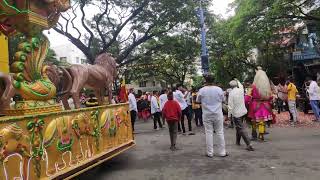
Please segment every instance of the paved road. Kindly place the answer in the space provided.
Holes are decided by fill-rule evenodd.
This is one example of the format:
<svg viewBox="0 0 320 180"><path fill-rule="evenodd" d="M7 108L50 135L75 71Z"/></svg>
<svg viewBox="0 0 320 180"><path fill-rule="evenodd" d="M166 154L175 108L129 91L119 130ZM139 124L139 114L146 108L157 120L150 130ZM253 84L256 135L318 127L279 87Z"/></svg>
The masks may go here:
<svg viewBox="0 0 320 180"><path fill-rule="evenodd" d="M205 137L202 129L195 129L196 135L192 136L187 136L179 135L178 140L179 146L183 149L175 152L169 151L169 139L167 129L156 131L150 130L152 126L151 122L143 123L139 122L136 129L140 130L136 136L137 146L130 150L92 170L76 178L82 180L92 179L93 180L102 180L106 179L113 180L207 180L287 180L320 180L320 129L300 128L272 128L268 130L270 134L267 138L268 142L264 143L254 143L256 150L255 152L248 152L244 150L245 146L237 147L235 144L235 133L233 129L227 129L225 133L227 146L227 150L231 156L224 158L208 158L204 156L205 152Z"/></svg>

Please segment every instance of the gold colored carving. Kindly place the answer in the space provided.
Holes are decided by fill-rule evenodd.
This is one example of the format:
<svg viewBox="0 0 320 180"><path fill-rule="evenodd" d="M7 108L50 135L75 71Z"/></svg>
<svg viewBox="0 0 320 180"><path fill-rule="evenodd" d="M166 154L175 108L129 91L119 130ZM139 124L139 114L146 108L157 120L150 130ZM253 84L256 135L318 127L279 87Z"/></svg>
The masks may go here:
<svg viewBox="0 0 320 180"><path fill-rule="evenodd" d="M0 168L2 165L4 170L5 169L9 171L11 173L4 172L4 174L6 178L7 179L11 177L19 177L25 179L26 179L27 175L27 172L29 168L28 165L28 160L30 157L29 151L30 149L30 145L27 136L23 135L23 129L20 127L15 123L14 123L5 127L0 130L0 161L1 163ZM12 163L9 161L13 161L17 163L15 168L12 168ZM20 168L16 168L18 167L17 165L20 165Z"/></svg>
<svg viewBox="0 0 320 180"><path fill-rule="evenodd" d="M104 106L68 111L63 111L44 114L15 117L0 117L0 152L10 152L11 156L2 153L0 165L0 179L54 179L62 179L69 175L74 176L70 172L75 170L80 173L105 161L135 145L131 128L130 117L128 114L128 104L120 104L116 105ZM113 134L114 131L109 131L112 127L116 127L116 133ZM99 136L95 136L99 129L102 134ZM42 148L35 149L39 144L43 144ZM99 151L95 148L99 145ZM99 121L97 123L96 114ZM92 165L92 161L97 163ZM42 138L42 142L38 141ZM37 150L37 153L32 151ZM35 154L41 156L34 156Z"/></svg>
<svg viewBox="0 0 320 180"><path fill-rule="evenodd" d="M22 101L16 102L15 107L14 109L6 109L0 110L0 114L11 116L28 115L46 113L57 112L62 111L62 107L60 104L56 104L55 100L49 100L47 101Z"/></svg>

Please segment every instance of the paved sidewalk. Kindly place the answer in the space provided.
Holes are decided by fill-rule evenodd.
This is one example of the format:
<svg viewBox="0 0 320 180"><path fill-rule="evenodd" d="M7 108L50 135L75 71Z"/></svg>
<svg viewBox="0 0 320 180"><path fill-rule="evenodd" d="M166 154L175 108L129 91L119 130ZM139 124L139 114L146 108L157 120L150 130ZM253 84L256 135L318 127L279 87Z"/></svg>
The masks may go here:
<svg viewBox="0 0 320 180"><path fill-rule="evenodd" d="M292 127L282 128L276 127L267 130L271 133L267 137L268 142L264 143L254 142L255 152L246 152L244 144L240 147L235 145L235 129L227 129L225 133L227 148L230 156L226 158L208 158L204 156L205 152L205 137L202 128L195 129L196 135L192 136L187 136L179 135L178 140L178 146L183 149L175 152L169 151L169 144L168 129L164 129L157 131L151 130L153 125L151 121L145 123L139 122L135 128L139 131L136 135L137 146L130 150L92 170L87 172L76 179L108 180L320 180L320 130L317 128L290 128Z"/></svg>

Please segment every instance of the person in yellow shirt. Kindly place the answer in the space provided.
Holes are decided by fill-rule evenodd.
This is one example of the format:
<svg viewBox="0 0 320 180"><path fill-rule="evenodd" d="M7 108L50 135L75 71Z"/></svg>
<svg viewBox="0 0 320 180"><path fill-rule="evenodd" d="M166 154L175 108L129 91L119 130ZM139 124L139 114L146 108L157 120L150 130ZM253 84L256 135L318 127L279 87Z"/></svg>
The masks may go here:
<svg viewBox="0 0 320 180"><path fill-rule="evenodd" d="M194 112L195 116L195 122L197 127L203 126L202 113L201 105L196 103L197 94L197 90L198 89L194 88L192 90L192 108Z"/></svg>
<svg viewBox="0 0 320 180"><path fill-rule="evenodd" d="M291 124L294 126L297 122L298 114L296 106L296 100L298 92L298 91L291 78L289 78L287 82L286 82L288 94L288 102L289 110L293 117Z"/></svg>

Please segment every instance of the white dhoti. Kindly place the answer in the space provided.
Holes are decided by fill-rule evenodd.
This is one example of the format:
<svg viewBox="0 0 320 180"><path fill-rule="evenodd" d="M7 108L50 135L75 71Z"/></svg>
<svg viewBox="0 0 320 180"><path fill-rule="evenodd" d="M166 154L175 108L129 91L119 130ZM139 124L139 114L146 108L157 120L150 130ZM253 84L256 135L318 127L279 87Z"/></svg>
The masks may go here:
<svg viewBox="0 0 320 180"><path fill-rule="evenodd" d="M212 156L215 154L218 156L224 156L226 155L225 144L224 134L223 121L223 115L222 113L220 114L203 114L203 122L204 124L206 137L207 153L208 156ZM213 134L215 130L216 141L216 145L217 147L214 154L213 143Z"/></svg>

